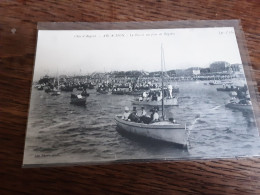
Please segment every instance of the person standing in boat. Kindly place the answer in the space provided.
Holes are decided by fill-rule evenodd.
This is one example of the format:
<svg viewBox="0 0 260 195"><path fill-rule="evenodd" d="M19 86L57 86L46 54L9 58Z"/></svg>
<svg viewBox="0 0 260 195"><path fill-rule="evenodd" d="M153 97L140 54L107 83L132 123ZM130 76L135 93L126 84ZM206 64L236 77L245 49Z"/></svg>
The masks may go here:
<svg viewBox="0 0 260 195"><path fill-rule="evenodd" d="M173 98L172 94L173 90L173 86L169 83L167 87L169 96L169 98Z"/></svg>
<svg viewBox="0 0 260 195"><path fill-rule="evenodd" d="M143 96L143 100L146 100L147 96L147 94L145 90L142 95Z"/></svg>
<svg viewBox="0 0 260 195"><path fill-rule="evenodd" d="M130 116L129 108L127 107L125 107L125 111L122 117L123 120L128 120L129 114Z"/></svg>

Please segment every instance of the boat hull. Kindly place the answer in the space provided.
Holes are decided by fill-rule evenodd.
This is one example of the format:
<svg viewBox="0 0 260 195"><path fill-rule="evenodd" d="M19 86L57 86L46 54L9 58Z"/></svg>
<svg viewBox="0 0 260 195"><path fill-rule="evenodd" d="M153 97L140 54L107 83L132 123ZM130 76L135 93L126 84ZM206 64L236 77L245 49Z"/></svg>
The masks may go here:
<svg viewBox="0 0 260 195"><path fill-rule="evenodd" d="M75 98L71 98L71 99L70 103L76 105L81 106L85 106L86 104L86 99L85 98L79 99Z"/></svg>
<svg viewBox="0 0 260 195"><path fill-rule="evenodd" d="M235 91L235 89L227 88L218 88L215 90L219 91L228 92Z"/></svg>
<svg viewBox="0 0 260 195"><path fill-rule="evenodd" d="M132 103L134 104L132 105L148 106L161 106L162 104L162 102L160 101L133 101ZM172 98L174 99L164 99L164 106L178 106L178 102L176 98Z"/></svg>
<svg viewBox="0 0 260 195"><path fill-rule="evenodd" d="M125 92L123 91L112 91L112 94L115 95L125 95Z"/></svg>
<svg viewBox="0 0 260 195"><path fill-rule="evenodd" d="M98 90L96 91L100 94L108 94L108 91L104 91Z"/></svg>
<svg viewBox="0 0 260 195"><path fill-rule="evenodd" d="M51 92L52 97L53 96L56 96L61 95L61 92L59 91L55 91Z"/></svg>
<svg viewBox="0 0 260 195"><path fill-rule="evenodd" d="M229 103L225 105L226 107L239 110L249 111L250 110L251 112L252 108L252 105L248 104L244 104L234 103Z"/></svg>
<svg viewBox="0 0 260 195"><path fill-rule="evenodd" d="M164 121L163 122L148 124L138 123L127 121L121 119L121 116L116 116L115 119L117 125L120 129L133 134L162 141L167 142L168 142L180 145L187 147L188 145L189 130L187 129L185 125L177 124L172 123Z"/></svg>
<svg viewBox="0 0 260 195"><path fill-rule="evenodd" d="M139 96L142 95L144 91L129 91L131 92L126 92L126 96L127 95Z"/></svg>

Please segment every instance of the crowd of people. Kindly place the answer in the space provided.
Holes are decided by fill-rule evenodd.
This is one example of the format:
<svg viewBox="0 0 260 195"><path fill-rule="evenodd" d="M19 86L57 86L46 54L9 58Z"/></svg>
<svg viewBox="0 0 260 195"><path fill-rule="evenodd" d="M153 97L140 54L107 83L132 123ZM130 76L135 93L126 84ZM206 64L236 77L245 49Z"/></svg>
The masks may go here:
<svg viewBox="0 0 260 195"><path fill-rule="evenodd" d="M133 107L133 111L132 109L131 113L128 107L125 107L125 109L124 113L122 117L123 120L130 121L138 123L143 123L147 124L151 123L160 121L159 116L158 112L160 110L156 107L150 110L152 114L148 115L144 107L141 107L140 113L139 111L138 113L136 107Z"/></svg>

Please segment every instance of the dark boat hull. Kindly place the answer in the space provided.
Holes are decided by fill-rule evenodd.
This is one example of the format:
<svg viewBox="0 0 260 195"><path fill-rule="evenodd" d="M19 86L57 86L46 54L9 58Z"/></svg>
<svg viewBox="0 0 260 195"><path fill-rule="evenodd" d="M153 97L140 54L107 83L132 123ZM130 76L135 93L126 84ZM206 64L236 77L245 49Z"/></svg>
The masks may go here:
<svg viewBox="0 0 260 195"><path fill-rule="evenodd" d="M86 99L74 99L76 100L71 99L70 103L76 105L81 106L85 106L86 104Z"/></svg>
<svg viewBox="0 0 260 195"><path fill-rule="evenodd" d="M225 105L226 107L238 110L247 111L252 110L252 105L248 104L244 104L234 103L229 103Z"/></svg>

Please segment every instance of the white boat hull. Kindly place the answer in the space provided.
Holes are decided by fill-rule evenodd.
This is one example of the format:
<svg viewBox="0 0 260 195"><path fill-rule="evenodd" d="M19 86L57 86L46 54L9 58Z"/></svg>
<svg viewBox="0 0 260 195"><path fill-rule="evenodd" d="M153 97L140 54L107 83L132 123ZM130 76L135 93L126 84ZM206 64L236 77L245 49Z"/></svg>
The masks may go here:
<svg viewBox="0 0 260 195"><path fill-rule="evenodd" d="M162 104L162 102L160 101L147 101L143 100L145 101L135 101L131 102L133 103L133 105L150 106L161 106ZM178 102L177 98L174 98L170 99L164 99L164 106L178 106Z"/></svg>
<svg viewBox="0 0 260 195"><path fill-rule="evenodd" d="M118 127L127 132L130 133L146 137L151 138L162 141L178 144L187 147L188 143L189 131L186 127L185 125L171 123L167 121L149 124L138 123L127 121L121 119L121 116L116 116L115 119Z"/></svg>

